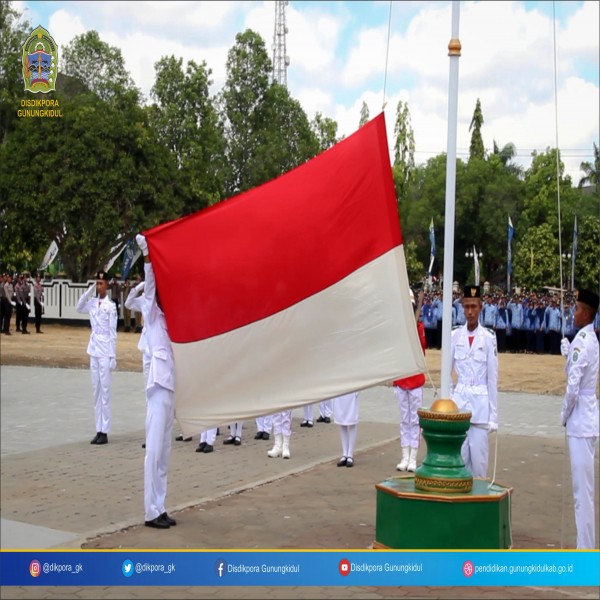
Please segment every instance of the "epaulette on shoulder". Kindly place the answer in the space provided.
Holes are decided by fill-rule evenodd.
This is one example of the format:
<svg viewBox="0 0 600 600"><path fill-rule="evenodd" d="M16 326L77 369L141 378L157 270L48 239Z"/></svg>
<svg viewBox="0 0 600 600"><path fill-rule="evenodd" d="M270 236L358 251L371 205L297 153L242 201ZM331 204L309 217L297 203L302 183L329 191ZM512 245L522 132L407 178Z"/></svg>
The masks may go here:
<svg viewBox="0 0 600 600"><path fill-rule="evenodd" d="M493 337L496 337L496 334L494 330L493 329L488 327L484 327L484 329L488 331Z"/></svg>
<svg viewBox="0 0 600 600"><path fill-rule="evenodd" d="M452 328L453 331L461 328L463 326L461 325L454 325Z"/></svg>

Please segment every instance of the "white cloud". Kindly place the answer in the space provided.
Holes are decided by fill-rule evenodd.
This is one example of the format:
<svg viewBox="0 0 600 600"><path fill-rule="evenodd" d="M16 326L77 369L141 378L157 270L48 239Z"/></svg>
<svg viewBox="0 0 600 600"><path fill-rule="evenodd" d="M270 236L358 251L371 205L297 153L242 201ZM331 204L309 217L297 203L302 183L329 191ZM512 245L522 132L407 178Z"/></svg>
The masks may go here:
<svg viewBox="0 0 600 600"><path fill-rule="evenodd" d="M287 7L287 53L291 61L287 74L290 93L300 101L310 119L318 111L338 122L338 133L348 135L357 129L363 99L374 117L381 109L386 78L386 116L391 137L398 98L408 102L415 137L417 163L446 150L449 61L447 48L451 33L451 2L405 2L392 4L392 25L388 52L388 2L331 2L307 3L292 1ZM463 51L459 61L458 152L468 152L470 137L468 128L478 97L481 102L485 122L482 131L485 147L491 151L494 139L500 144L515 143L523 165L528 167L530 150L542 151L555 145L554 60L554 25L547 1L528 8L522 1L461 2L459 35ZM214 93L224 84L226 56L238 33L249 27L261 34L271 58L275 13L274 2L56 2L57 9L49 19L49 30L61 46L85 30L96 29L104 41L121 49L128 69L147 97L154 78L154 62L168 54L205 63L213 70ZM556 22L559 143L568 171L576 183L580 177L579 163L591 159L593 142L599 139L598 110L599 2L590 0L569 9L570 17ZM18 2L15 6L42 13L43 3ZM383 15L379 24L372 15ZM385 73L386 51L389 64Z"/></svg>

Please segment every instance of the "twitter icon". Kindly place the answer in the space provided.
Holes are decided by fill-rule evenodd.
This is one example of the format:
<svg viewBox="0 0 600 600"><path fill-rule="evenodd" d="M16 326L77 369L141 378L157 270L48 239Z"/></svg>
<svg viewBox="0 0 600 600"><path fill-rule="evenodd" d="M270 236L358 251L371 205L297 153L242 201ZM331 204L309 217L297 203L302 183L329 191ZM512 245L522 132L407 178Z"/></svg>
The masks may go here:
<svg viewBox="0 0 600 600"><path fill-rule="evenodd" d="M133 564L131 560L125 560L122 564L122 572L125 577L131 577L134 571L133 567Z"/></svg>

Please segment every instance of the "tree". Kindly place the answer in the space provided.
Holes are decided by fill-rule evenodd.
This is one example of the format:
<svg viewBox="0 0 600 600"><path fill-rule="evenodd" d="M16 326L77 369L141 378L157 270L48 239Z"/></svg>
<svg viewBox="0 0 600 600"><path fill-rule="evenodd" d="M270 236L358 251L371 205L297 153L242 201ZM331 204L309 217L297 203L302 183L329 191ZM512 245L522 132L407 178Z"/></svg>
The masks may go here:
<svg viewBox="0 0 600 600"><path fill-rule="evenodd" d="M156 76L151 96L157 101L150 109L151 124L156 128L160 139L174 155L178 168L178 176L185 206L184 212L191 213L223 199L225 180L225 168L223 159L225 147L224 137L218 121L218 115L209 92L211 71L204 62L199 65L193 61L189 61L184 74L181 58L165 57L155 64Z"/></svg>
<svg viewBox="0 0 600 600"><path fill-rule="evenodd" d="M337 138L337 133L338 125L336 121L327 117L323 117L322 113L317 112L310 124L312 130L317 139L319 147L319 153L324 151L339 142L341 138Z"/></svg>
<svg viewBox="0 0 600 600"><path fill-rule="evenodd" d="M580 169L584 172L584 176L580 179L579 186L580 188L587 185L593 185L597 194L598 192L598 186L600 182L600 149L594 142L593 146L594 162L584 161L580 164Z"/></svg>
<svg viewBox="0 0 600 600"><path fill-rule="evenodd" d="M509 171L517 175L522 175L522 171L521 167L511 162L516 155L517 151L516 147L511 141L501 148L500 148L494 139L493 144L493 155L498 157L505 168Z"/></svg>
<svg viewBox="0 0 600 600"><path fill-rule="evenodd" d="M61 71L65 74L78 79L85 83L89 90L102 99L107 101L120 96L127 92L133 93L137 96L139 92L136 88L130 75L126 69L121 50L102 41L96 31L92 30L74 38L64 49L61 64Z"/></svg>
<svg viewBox="0 0 600 600"><path fill-rule="evenodd" d="M72 99L58 97L65 117L54 119L21 119L0 150L0 162L4 167L0 175L0 209L5 217L6 234L30 248L40 247L39 240L44 239L43 250L54 239L67 275L75 281L85 281L108 261L136 232L180 215L181 207L177 193L174 161L148 125L146 112L135 103L117 106L103 101L90 92Z"/></svg>
<svg viewBox="0 0 600 600"><path fill-rule="evenodd" d="M22 21L22 15L12 7L10 2L3 0L0 3L0 62L0 143L4 143L9 132L17 122L16 113L19 101L22 97L24 88L22 76L22 65L21 60L22 46L27 38L30 27L28 20Z"/></svg>
<svg viewBox="0 0 600 600"><path fill-rule="evenodd" d="M227 77L220 99L220 112L226 140L226 157L230 170L225 192L229 196L249 189L264 182L255 172L257 152L261 141L261 134L265 126L265 98L269 85L269 77L272 70L272 65L261 36L252 30L248 29L242 33L237 34L234 46L229 51L226 65Z"/></svg>
<svg viewBox="0 0 600 600"><path fill-rule="evenodd" d="M360 112L359 128L366 124L369 120L370 116L369 115L369 109L367 103L363 101Z"/></svg>
<svg viewBox="0 0 600 600"><path fill-rule="evenodd" d="M394 150L393 174L396 190L397 198L404 197L407 192L407 187L415 165L414 161L415 143L408 105L400 100L397 106L394 133L395 139Z"/></svg>
<svg viewBox="0 0 600 600"><path fill-rule="evenodd" d="M469 153L470 160L473 159L478 159L483 160L485 157L485 151L481 132L481 128L484 122L480 100L477 99L475 110L468 130L472 132Z"/></svg>

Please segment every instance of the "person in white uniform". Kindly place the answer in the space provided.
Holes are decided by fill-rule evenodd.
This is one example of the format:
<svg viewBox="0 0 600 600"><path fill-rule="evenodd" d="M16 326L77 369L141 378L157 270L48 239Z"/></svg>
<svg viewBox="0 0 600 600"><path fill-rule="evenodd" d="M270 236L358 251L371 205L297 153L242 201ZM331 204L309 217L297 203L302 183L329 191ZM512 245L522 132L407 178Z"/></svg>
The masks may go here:
<svg viewBox="0 0 600 600"><path fill-rule="evenodd" d="M241 440L243 427L243 421L230 423L229 428L230 434L227 438L223 440L223 445L234 445L238 446L242 444Z"/></svg>
<svg viewBox="0 0 600 600"><path fill-rule="evenodd" d="M489 433L497 431L498 427L497 398L498 360L495 334L478 323L482 305L479 286L465 286L462 302L465 314L466 324L452 331L451 346L451 368L456 374L456 382L451 397L461 411L468 411L472 413L470 426L461 452L466 467L474 477L485 478L487 474L489 451Z"/></svg>
<svg viewBox="0 0 600 600"><path fill-rule="evenodd" d="M567 358L566 371L567 379L566 390L561 409L561 422L566 428L570 458L577 538L577 549L595 549L595 512L594 508L595 472L594 463L595 447L599 434L599 407L596 393L599 371L599 344L593 328L594 319L597 313L600 299L595 293L579 289L574 316L574 324L579 330L571 344L565 337L561 342L561 353Z"/></svg>
<svg viewBox="0 0 600 600"><path fill-rule="evenodd" d="M358 391L332 398L334 422L339 425L342 445L342 457L337 463L338 467L354 467L354 451L356 440L359 415L359 398Z"/></svg>
<svg viewBox="0 0 600 600"><path fill-rule="evenodd" d="M273 448L267 452L268 456L274 458L281 457L288 460L291 456L290 448L289 446L291 435L292 412L290 409L274 414L272 418L273 433L275 438L275 442Z"/></svg>
<svg viewBox="0 0 600 600"><path fill-rule="evenodd" d="M254 439L261 440L269 440L272 427L272 415L265 415L256 418L257 433L255 434Z"/></svg>
<svg viewBox="0 0 600 600"><path fill-rule="evenodd" d="M201 453L210 453L214 451L214 446L216 438L217 432L217 427L211 428L202 432L200 436L200 441L198 447L196 448L196 452Z"/></svg>
<svg viewBox="0 0 600 600"><path fill-rule="evenodd" d="M312 428L314 424L314 420L313 416L314 412L314 404L303 405L303 420L299 426L304 427Z"/></svg>
<svg viewBox="0 0 600 600"><path fill-rule="evenodd" d="M174 416L174 402L173 395L175 386L174 360L165 315L161 308L147 242L143 235L137 234L136 239L144 258L145 282L142 309L144 324L146 348L150 361L146 383L147 414L146 419L146 451L144 465L144 488L145 526L164 530L176 525L176 521L169 516L165 508L165 501L167 489L167 476L171 451Z"/></svg>
<svg viewBox="0 0 600 600"><path fill-rule="evenodd" d="M103 445L108 443L108 434L111 428L112 408L112 373L116 368L117 311L114 303L107 294L108 290L108 275L103 271L99 271L96 277L96 282L80 297L76 307L78 313L89 314L91 329L90 339L87 348L87 353L90 357L90 366L94 403L96 434L90 443L94 445ZM92 297L96 291L98 297Z"/></svg>

